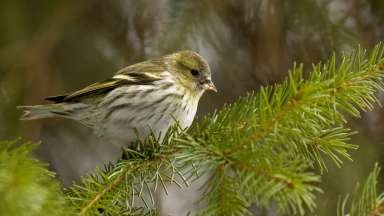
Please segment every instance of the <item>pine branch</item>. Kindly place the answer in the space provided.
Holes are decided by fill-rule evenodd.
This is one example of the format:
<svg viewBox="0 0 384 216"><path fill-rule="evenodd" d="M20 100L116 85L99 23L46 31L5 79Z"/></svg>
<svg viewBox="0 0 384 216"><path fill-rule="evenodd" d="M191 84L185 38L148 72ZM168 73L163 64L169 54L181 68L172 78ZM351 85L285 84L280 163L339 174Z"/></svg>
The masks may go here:
<svg viewBox="0 0 384 216"><path fill-rule="evenodd" d="M30 157L30 153L38 145L29 143L24 143L19 139L14 141L0 141L0 203L1 215L36 216L47 216L74 215L73 211L65 205L65 200L59 188L59 184L54 179L54 174L46 169L45 165Z"/></svg>
<svg viewBox="0 0 384 216"><path fill-rule="evenodd" d="M232 171L223 165L217 168L217 172L214 173L209 184L205 188L206 190L203 196L207 197L209 204L207 208L199 214L202 215L244 215L245 213L249 213L247 208L248 206L247 200L243 197L238 189L242 185L239 185L239 181L237 181L235 176L228 175L228 172ZM230 203L230 205L227 204Z"/></svg>
<svg viewBox="0 0 384 216"><path fill-rule="evenodd" d="M107 206L106 212L119 214L141 208L133 201L139 199L144 203L144 208L153 209L146 200L150 199L154 203L152 194L153 190L147 185L155 185L155 190L160 183L166 192L166 183L175 183L181 186L189 184L189 180L195 179L197 173L201 174L210 173L213 177L206 183L204 196L208 206L202 214L244 215L252 202L261 207L270 207L274 202L282 213L303 214L306 209L313 210L315 206L315 193L321 191L316 185L320 176L308 171L315 163L321 170L325 169L324 156L331 158L339 167L344 159L350 159L349 150L357 148L347 142L353 133L343 125L346 123L345 112L360 117L360 112L372 109L374 103L378 102L374 94L378 90L383 90L383 48L380 44L368 55L360 49L350 55L344 55L338 64L335 56L326 64L315 65L306 80L303 75L303 66L294 67L286 81L278 85L262 88L258 94L252 93L235 103L205 118L203 122L195 125L188 132L175 130L171 131L162 144L153 137L145 141L145 145L154 147L150 152L138 153L126 161L121 161L111 169L84 181L83 186L77 186L68 197L84 214L95 212L98 206ZM183 184L175 181L175 175L182 179ZM144 196L143 189L150 198Z"/></svg>
<svg viewBox="0 0 384 216"><path fill-rule="evenodd" d="M114 164L110 164L103 170L98 170L97 174L84 178L81 185L76 185L66 191L69 200L76 209L78 209L81 215L92 215L97 214L101 211L106 214L119 215L157 215L155 208L156 204L153 195L161 186L164 191L167 191L166 184L168 183L177 185L181 188L188 185L187 181L190 177L183 174L182 167L177 166L168 156L174 154L174 149L169 148L170 144L162 143L164 147L160 148L159 140L152 135L144 143L151 146L150 150L142 152L138 152L131 150L126 152L129 156L129 160L121 160ZM169 131L164 142L168 142L174 136L178 134L176 127L175 130Z"/></svg>
<svg viewBox="0 0 384 216"><path fill-rule="evenodd" d="M303 158L295 158L288 152L277 152L273 146L267 146L257 149L258 156L237 158L233 158L226 156L219 150L210 145L202 147L201 144L193 140L184 141L178 147L184 146L182 159L178 159L180 163L188 164L191 157L195 163L200 161L199 167L212 171L224 169L230 171L226 171L224 177L227 179L233 179L231 184L224 184L217 178L213 178L205 185L205 194L201 197L206 197L209 206L203 214L220 214L220 212L235 212L240 211L236 215L240 215L241 205L238 208L231 211L220 209L220 206L234 206L230 199L220 199L220 192L225 191L236 191L228 194L237 200L245 200L245 207L256 202L259 207L268 207L273 201L277 203L281 212L304 213L304 206L313 210L315 205L313 201L314 197L313 193L321 190L314 185L320 178L313 173L307 172L308 165ZM220 190L216 189L216 184L226 188ZM219 205L223 200L226 200L225 205ZM236 187L236 185L242 185L242 187Z"/></svg>
<svg viewBox="0 0 384 216"><path fill-rule="evenodd" d="M209 117L190 134L196 133L200 136L191 136L184 140L183 158L192 158L196 161L205 161L205 167L219 167L225 164L235 164L233 171L236 174L237 163L242 160L257 165L258 169L266 169L268 174L263 177L280 176L303 187L295 187L288 193L284 193L293 187L283 188L282 193L271 193L272 201L280 203L279 209L283 212L297 212L302 214L306 205L310 210L313 206L314 191L320 191L313 185L319 178L315 176L304 172L307 168L308 161L315 162L321 169L325 168L323 155L330 157L339 166L342 162L342 157L350 159L348 151L357 147L346 143L353 133L344 128L345 118L340 110L358 117L360 112L372 109L374 104L377 100L374 94L376 90L383 90L383 47L379 44L368 57L364 51L358 49L354 54L342 57L342 61L337 65L335 55L328 64L314 66L313 70L308 79L303 79L302 67L295 67L286 82L271 88L262 88L259 94L251 94L238 102ZM247 201L251 204L254 200L259 205L263 206L258 197L268 197L265 191L260 192L255 191ZM303 156L306 160L297 159L298 163L272 163L278 161L279 155L283 155L283 161L292 161L292 158ZM284 171L291 168L297 173L305 174L303 178L294 178ZM251 179L252 174L248 169L245 175ZM300 169L296 164L304 164L304 168ZM271 200L264 199L267 207ZM271 181L277 185L282 182ZM209 159L213 164L207 164ZM209 206L215 206L213 201ZM215 202L221 202L219 198Z"/></svg>
<svg viewBox="0 0 384 216"><path fill-rule="evenodd" d="M380 167L376 163L373 170L369 175L363 186L357 185L355 191L352 201L349 208L348 213L347 210L348 200L348 196L341 202L338 203L338 216L379 216L384 215L384 194L377 195L377 181L380 171Z"/></svg>
<svg viewBox="0 0 384 216"><path fill-rule="evenodd" d="M350 158L347 149L356 149L356 146L345 143L352 134L341 127L346 121L340 110L345 111L359 118L359 110L366 111L372 109L377 100L374 93L377 89L381 90L383 86L382 80L383 62L383 50L379 44L367 59L365 52L358 49L356 53L342 58L342 62L337 67L335 55L328 64L314 66L309 78L304 81L302 73L302 66L294 68L289 77L285 82L272 88L262 88L259 94L255 96L252 95L244 99L240 103L248 103L251 109L259 109L254 112L243 107L239 109L236 105L215 117L216 119L225 118L229 124L221 126L235 130L240 129L239 125L254 125L253 132L245 133L242 139L230 144L224 152L228 155L232 155L247 149L255 149L257 145L266 141L270 142L269 137L273 137L272 142L286 142L286 146L302 151L308 157L313 159L322 169L326 168L319 152L323 152L330 157L339 165L342 161L340 156ZM333 126L342 130L335 134L345 138L339 140L336 148L330 148L326 147L331 139L326 142L319 142L318 136ZM313 143L312 139L317 140L315 149L308 144ZM246 113L240 117L235 110ZM227 135L232 135L234 131L228 131ZM241 132L249 132L249 127ZM206 127L209 131L210 124ZM239 121L233 120L239 117ZM287 140L288 136L292 139ZM305 122L299 121L304 119ZM222 139L227 140L227 137Z"/></svg>
<svg viewBox="0 0 384 216"><path fill-rule="evenodd" d="M307 79L304 79L302 66L294 68L286 81L281 84L261 89L259 93L252 93L235 103L205 118L203 122L195 125L188 132L176 127L168 132L164 140L160 141L153 135L143 141L143 145L148 147L142 153L127 149L128 159L112 164L83 180L82 185L75 185L67 191L67 200L83 215L156 215L156 201L153 195L161 186L166 193L168 184L175 184L181 187L188 186L190 182L204 174L212 175L204 187L203 201L207 203L207 208L200 213L204 215L243 215L248 213L249 206L253 204L267 208L274 204L280 212L291 214L303 214L308 210L312 211L315 207L315 193L322 191L317 187L320 177L311 171L316 163L321 170L325 168L323 156L329 157L339 166L345 158L350 159L349 150L357 147L347 143L353 133L344 126L346 122L345 114L349 113L356 117L360 117L360 112L372 109L377 100L374 93L383 89L383 47L379 45L368 55L359 49L355 54L342 57L341 63L336 63L336 57L326 64L314 66ZM15 143L6 142L0 146L0 159L6 168L0 171L0 193L18 195L10 204L9 199L4 200L6 211L16 211L13 204L22 202L24 197L30 197L27 192L33 189L39 194L51 194L41 198L44 207L39 207L38 212L43 209L50 214L60 215L66 209L55 184L48 176L52 175L34 160L28 158L27 154L30 150L29 146L14 147ZM376 197L375 184L378 170L368 178L367 186L362 189L362 198L353 200L350 215L379 215L383 208L383 196ZM27 178L26 185L15 184L14 180ZM5 193L14 189L21 192Z"/></svg>

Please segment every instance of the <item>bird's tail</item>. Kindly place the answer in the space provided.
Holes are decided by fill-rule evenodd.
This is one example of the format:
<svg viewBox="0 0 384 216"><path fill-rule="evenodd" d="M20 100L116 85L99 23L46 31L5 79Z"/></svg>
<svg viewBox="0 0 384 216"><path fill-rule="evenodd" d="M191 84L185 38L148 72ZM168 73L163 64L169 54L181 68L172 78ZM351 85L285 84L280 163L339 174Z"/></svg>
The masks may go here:
<svg viewBox="0 0 384 216"><path fill-rule="evenodd" d="M67 113L61 109L60 108L59 104L47 104L49 105L45 105L25 106L18 106L17 108L23 112L22 116L19 118L22 120L30 120L55 117L59 116L64 117L69 113Z"/></svg>

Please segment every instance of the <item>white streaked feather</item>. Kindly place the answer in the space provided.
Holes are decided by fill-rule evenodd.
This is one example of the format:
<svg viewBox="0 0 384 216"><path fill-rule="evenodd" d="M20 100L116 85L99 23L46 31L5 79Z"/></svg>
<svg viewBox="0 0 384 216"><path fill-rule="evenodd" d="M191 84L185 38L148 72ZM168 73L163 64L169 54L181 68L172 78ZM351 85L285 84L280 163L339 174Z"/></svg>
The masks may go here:
<svg viewBox="0 0 384 216"><path fill-rule="evenodd" d="M159 85L142 85L138 86L127 86L118 88L108 94L102 101L107 101L117 95L125 94L126 96L120 97L113 102L103 103L110 107L114 107L126 104L131 104L133 108L127 107L117 111L110 115L107 119L101 120L103 122L95 128L96 133L121 143L126 144L137 140L137 135L134 130L136 127L139 137L142 139L148 136L152 130L158 137L164 135L171 125L175 124L175 119L177 120L179 125L183 128L189 127L193 120L197 110L198 100L188 100L186 93L182 92L174 86L171 87L165 90L160 89ZM179 101L175 101L175 98L169 97L152 106L145 109L138 109L137 103L142 105L154 103L164 96L179 91L180 97ZM139 96L133 97L129 94L136 91ZM153 90L149 94L145 94L145 91ZM103 119L103 114L96 118ZM184 111L183 107L187 107Z"/></svg>
<svg viewBox="0 0 384 216"><path fill-rule="evenodd" d="M115 79L121 79L125 80L134 81L136 80L136 78L129 76L125 74L118 74L112 77Z"/></svg>
<svg viewBox="0 0 384 216"><path fill-rule="evenodd" d="M202 93L197 95L192 95L185 89L179 85L176 85L172 75L165 71L161 74L162 78L151 85L130 85L118 87L110 92L97 103L86 109L82 110L74 115L74 119L93 129L96 135L103 137L120 146L127 145L137 140L137 138L143 139L153 132L158 136L162 137L171 126L177 121L181 128L188 128L192 123L196 113L199 99ZM118 74L113 78L132 80L132 77L123 74ZM162 89L161 86L170 86L166 89ZM110 111L115 107L119 107L113 112ZM177 93L181 97L174 97ZM135 133L134 127L139 133ZM168 97L164 96L172 95Z"/></svg>
<svg viewBox="0 0 384 216"><path fill-rule="evenodd" d="M137 79L137 78L130 76L129 77L129 73L127 74L117 74L114 76L112 77L115 79L121 79L131 81L136 81ZM156 74L146 73L146 76L150 78L156 79L160 79L162 78L162 74L166 73L169 74L168 72L164 72L159 74Z"/></svg>

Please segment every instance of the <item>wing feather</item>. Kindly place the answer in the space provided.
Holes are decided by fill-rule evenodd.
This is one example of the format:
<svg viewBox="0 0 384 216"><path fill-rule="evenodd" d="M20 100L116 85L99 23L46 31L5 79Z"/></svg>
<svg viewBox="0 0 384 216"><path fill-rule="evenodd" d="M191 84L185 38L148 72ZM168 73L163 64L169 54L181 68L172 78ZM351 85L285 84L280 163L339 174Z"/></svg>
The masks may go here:
<svg viewBox="0 0 384 216"><path fill-rule="evenodd" d="M69 94L53 96L45 98L47 100L52 101L56 103L65 102L77 102L83 99L97 95L102 95L107 93L118 87L125 85L147 85L161 79L160 75L165 69L164 63L158 59L156 60L151 60L126 67L117 72L115 76L111 79L105 80L105 81L92 84L84 88Z"/></svg>
<svg viewBox="0 0 384 216"><path fill-rule="evenodd" d="M83 98L87 96L94 95L101 95L110 91L124 84L126 82L123 80L114 80L110 79L112 80L108 80L101 82L95 83L84 88L69 94L54 96L48 97L44 99L51 101L58 103L63 102L76 102Z"/></svg>

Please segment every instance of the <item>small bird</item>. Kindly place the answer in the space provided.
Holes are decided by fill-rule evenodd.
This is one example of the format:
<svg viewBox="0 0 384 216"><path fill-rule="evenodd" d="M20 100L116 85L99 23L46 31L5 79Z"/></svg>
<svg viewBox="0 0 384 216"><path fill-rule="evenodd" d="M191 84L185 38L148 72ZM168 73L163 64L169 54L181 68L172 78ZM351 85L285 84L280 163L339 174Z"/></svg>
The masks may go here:
<svg viewBox="0 0 384 216"><path fill-rule="evenodd" d="M199 100L206 90L218 91L212 81L210 68L206 60L196 52L186 50L174 53L163 57L142 62L121 69L110 79L92 84L84 88L69 94L47 97L46 100L55 102L51 104L30 106L19 106L18 109L25 111L20 120L29 120L56 117L60 117L74 120L92 129L97 136L106 138L114 143L129 146L139 139L143 139L152 133L161 138L171 126L177 122L182 129L190 126L195 116Z"/></svg>

